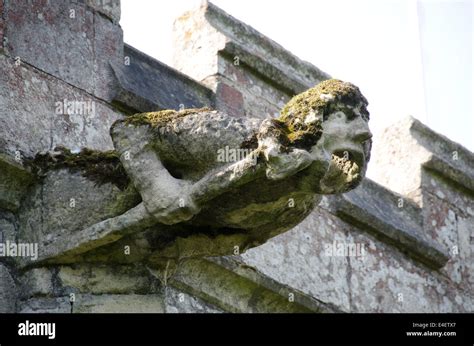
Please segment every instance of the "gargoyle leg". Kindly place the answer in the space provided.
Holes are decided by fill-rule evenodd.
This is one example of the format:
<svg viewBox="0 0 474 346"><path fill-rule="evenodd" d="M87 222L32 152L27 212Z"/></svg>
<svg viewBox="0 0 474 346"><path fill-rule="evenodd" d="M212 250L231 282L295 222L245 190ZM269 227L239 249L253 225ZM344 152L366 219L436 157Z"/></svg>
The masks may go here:
<svg viewBox="0 0 474 346"><path fill-rule="evenodd" d="M40 249L36 263L54 258L78 255L89 251L95 248L114 242L127 235L145 230L145 229L157 224L156 219L149 213L142 202L135 207L124 213L118 216L104 220L74 234L65 241L58 241L50 244ZM265 175L265 170L266 166L262 163L255 165L254 161L250 156L217 172L212 172L193 185L191 196L200 203L204 203L235 187L248 182Z"/></svg>

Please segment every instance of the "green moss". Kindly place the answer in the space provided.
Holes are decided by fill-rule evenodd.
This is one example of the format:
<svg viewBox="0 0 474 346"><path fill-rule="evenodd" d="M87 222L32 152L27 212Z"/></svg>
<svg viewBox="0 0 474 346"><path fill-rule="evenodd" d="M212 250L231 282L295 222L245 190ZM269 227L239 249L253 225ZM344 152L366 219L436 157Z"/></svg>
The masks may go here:
<svg viewBox="0 0 474 346"><path fill-rule="evenodd" d="M53 153L39 153L32 159L25 162L32 170L36 174L41 177L48 171L51 170L67 168L72 172L81 172L83 176L95 182L100 185L108 183L112 183L122 190L123 190L129 185L130 181L120 161L118 154L114 151L98 151L85 148L78 153L72 153L69 149L62 147L56 147Z"/></svg>
<svg viewBox="0 0 474 346"><path fill-rule="evenodd" d="M124 120L124 124L132 124L136 126L144 125L148 125L154 128L162 127L174 120L185 116L191 114L207 111L211 111L211 108L192 108L179 111L173 110L165 110L154 112L140 113L130 116Z"/></svg>
<svg viewBox="0 0 474 346"><path fill-rule="evenodd" d="M317 143L322 133L322 122L333 112L337 110L344 110L349 118L356 116L352 109L363 103L360 111L363 117L368 117L368 113L366 107L367 101L360 91L355 85L335 79L331 79L322 82L310 89L293 97L282 109L278 120L286 130L287 136L290 143L298 147L308 148ZM309 120L308 116L315 117Z"/></svg>

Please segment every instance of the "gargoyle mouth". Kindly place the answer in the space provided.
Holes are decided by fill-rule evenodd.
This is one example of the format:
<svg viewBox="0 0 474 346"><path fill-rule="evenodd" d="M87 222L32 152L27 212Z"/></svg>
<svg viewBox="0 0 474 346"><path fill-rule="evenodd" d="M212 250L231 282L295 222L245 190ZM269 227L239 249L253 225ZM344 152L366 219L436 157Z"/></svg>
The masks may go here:
<svg viewBox="0 0 474 346"><path fill-rule="evenodd" d="M362 151L360 151L352 149L343 149L341 150L337 150L332 153L332 160L339 164L343 164L346 170L347 167L346 167L349 162L352 167L356 163L360 170L361 169L365 163L364 154Z"/></svg>
<svg viewBox="0 0 474 346"><path fill-rule="evenodd" d="M325 176L321 181L321 189L323 193L328 194L341 193L352 189L357 186L363 177L363 170L365 163L364 155L362 151L352 150L346 149L348 150L341 149L343 150L337 150L332 153L332 159Z"/></svg>

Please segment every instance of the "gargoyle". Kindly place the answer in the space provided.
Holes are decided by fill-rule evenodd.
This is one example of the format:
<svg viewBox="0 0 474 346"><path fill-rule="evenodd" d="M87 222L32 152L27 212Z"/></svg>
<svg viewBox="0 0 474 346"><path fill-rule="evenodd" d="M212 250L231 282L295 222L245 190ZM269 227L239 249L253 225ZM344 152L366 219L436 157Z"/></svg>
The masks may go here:
<svg viewBox="0 0 474 346"><path fill-rule="evenodd" d="M219 111L207 109L170 110L137 114L115 122L110 131L113 142L123 168L141 197L142 202L123 214L100 222L74 235L80 242L88 241L87 250L117 241L122 237L145 232L151 237L160 238L154 257L176 259L191 257L233 254L237 247L240 252L263 243L268 239L292 228L303 220L320 201L321 195L343 193L356 187L365 175L371 144L368 122L367 100L353 84L333 79L324 82L290 99L276 119L235 118Z"/></svg>

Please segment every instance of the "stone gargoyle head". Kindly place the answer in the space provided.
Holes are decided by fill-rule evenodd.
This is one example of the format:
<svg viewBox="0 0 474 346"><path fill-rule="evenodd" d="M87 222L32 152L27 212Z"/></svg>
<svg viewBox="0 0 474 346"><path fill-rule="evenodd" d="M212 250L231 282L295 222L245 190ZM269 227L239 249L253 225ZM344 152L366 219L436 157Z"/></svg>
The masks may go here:
<svg viewBox="0 0 474 346"><path fill-rule="evenodd" d="M371 134L368 127L369 115L367 108L368 102L355 85L335 79L331 79L323 82L312 88L292 98L283 108L279 118L273 121L285 134L278 139L289 149L298 148L306 150L312 154L315 163L329 163L328 168L322 176L314 176L321 183L316 185L315 193L324 194L342 193L356 187L365 175L367 164L370 158L371 140Z"/></svg>
<svg viewBox="0 0 474 346"><path fill-rule="evenodd" d="M342 193L356 187L364 176L369 158L371 143L368 122L367 100L353 84L334 79L325 81L291 99L283 108L277 119L240 118L232 117L222 112L208 109L170 110L132 115L114 123L110 131L115 151L107 153L106 170L116 175L126 193L120 192L121 206L130 205L126 211L121 210L111 217L109 207L107 215L78 232L63 246L59 241L47 252L92 259L116 259L123 255L123 246L139 239L142 248L140 260L155 264L177 262L185 258L234 254L265 243L268 239L292 228L301 222L319 202L322 194ZM89 150L78 154L62 153L51 160L41 157L41 162L54 162L54 166L88 170L94 167L93 177L99 176L101 153L93 153ZM89 156L94 158L93 165L86 165ZM84 202L94 208L94 201Z"/></svg>

